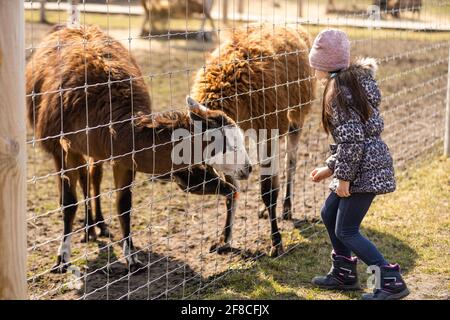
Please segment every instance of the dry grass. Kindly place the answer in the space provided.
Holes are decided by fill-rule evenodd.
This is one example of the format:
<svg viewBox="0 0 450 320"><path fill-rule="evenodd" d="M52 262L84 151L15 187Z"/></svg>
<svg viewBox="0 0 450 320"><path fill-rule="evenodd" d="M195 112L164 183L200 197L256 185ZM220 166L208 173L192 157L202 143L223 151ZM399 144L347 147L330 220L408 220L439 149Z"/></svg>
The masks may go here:
<svg viewBox="0 0 450 320"><path fill-rule="evenodd" d="M407 282L412 292L408 299L448 299L450 291L450 268L449 264L450 228L450 160L439 157L432 157L423 161L415 168L408 169L401 178L396 192L376 199L363 223L362 232L375 242L378 247L389 261L399 263L402 267ZM289 255L277 260L264 258L257 262L247 265L242 265L240 269L226 276L197 298L205 299L342 299L357 298L361 293L330 292L313 288L309 283L314 275L328 272L330 246L324 226L320 224L310 234L295 230L288 236L295 239L296 247ZM360 265L359 269L363 285L367 277L364 273L366 267Z"/></svg>

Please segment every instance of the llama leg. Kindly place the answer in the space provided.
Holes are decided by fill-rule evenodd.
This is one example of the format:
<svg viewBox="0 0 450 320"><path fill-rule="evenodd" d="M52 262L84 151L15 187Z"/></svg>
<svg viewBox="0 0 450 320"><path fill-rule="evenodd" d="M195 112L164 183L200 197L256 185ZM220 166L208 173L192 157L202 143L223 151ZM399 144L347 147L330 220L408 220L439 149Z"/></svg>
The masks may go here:
<svg viewBox="0 0 450 320"><path fill-rule="evenodd" d="M215 29L215 25L214 20L211 15L211 10L210 10L204 14L206 15L205 19L207 19L210 21L211 27L212 29L210 33L209 32L208 40L211 41L213 40L213 36L216 35L217 35ZM206 20L205 21L206 24Z"/></svg>
<svg viewBox="0 0 450 320"><path fill-rule="evenodd" d="M207 15L207 17L210 22L212 30L210 34L211 41L213 40L213 36L216 35L217 35L214 21L213 17L212 17L210 12L208 12Z"/></svg>
<svg viewBox="0 0 450 320"><path fill-rule="evenodd" d="M188 171L180 171L173 174L174 180L183 191L195 194L205 195L210 194L218 194L226 197L227 214L225 226L221 236L219 242L211 246L210 251L213 252L223 253L229 251L231 248L230 243L232 236L232 231L234 216L237 205L237 198L239 185L237 180L230 176L225 176L225 181L218 175L216 171L207 166L195 165Z"/></svg>
<svg viewBox="0 0 450 320"><path fill-rule="evenodd" d="M209 41L208 37L206 36L205 31L206 17L206 13L204 14L202 14L202 18L201 25L199 31L197 35L197 40L199 41L206 40L204 41Z"/></svg>
<svg viewBox="0 0 450 320"><path fill-rule="evenodd" d="M214 3L213 4L214 0L209 0L207 3L207 7L205 11L206 18L209 20L212 28L212 31L215 32L215 25L214 20L211 14Z"/></svg>
<svg viewBox="0 0 450 320"><path fill-rule="evenodd" d="M285 162L286 178L286 193L285 198L283 204L283 211L282 215L283 219L288 220L292 219L292 213L293 191L294 182L297 162L297 156L298 148L300 137L300 131L299 126L292 122L289 126L289 130L286 137L286 158Z"/></svg>
<svg viewBox="0 0 450 320"><path fill-rule="evenodd" d="M141 31L140 36L142 37L144 37L148 36L149 32L146 31L146 25L148 20L148 16L146 11L145 16L141 27Z"/></svg>
<svg viewBox="0 0 450 320"><path fill-rule="evenodd" d="M283 253L283 249L281 235L278 228L277 221L276 211L277 199L279 191L279 180L278 175L261 175L261 193L263 201L266 207L269 214L269 218L271 227L271 249L269 254L272 258L280 255Z"/></svg>
<svg viewBox="0 0 450 320"><path fill-rule="evenodd" d="M142 5L145 11L143 23L141 27L141 37L148 36L148 35L150 31L148 33L145 28L146 28L147 22L150 26L150 10L148 6L147 0L142 0Z"/></svg>
<svg viewBox="0 0 450 320"><path fill-rule="evenodd" d="M63 220L64 226L62 239L58 250L57 261L55 265L51 269L51 273L65 273L70 264L71 246L71 240L75 215L77 208L77 202L76 187L78 176L77 170L73 170L63 173L63 176L58 176L57 178L61 208L63 212ZM67 165L62 166L62 158L59 156L54 156L55 165L57 172L61 172L62 169L67 169Z"/></svg>
<svg viewBox="0 0 450 320"><path fill-rule="evenodd" d="M225 227L224 228L221 236L219 242L211 246L210 251L219 253L219 254L231 251L232 230L233 228L235 212L237 207L238 192L239 188L239 183L234 177L230 176L226 176L226 182L234 186L233 191L231 192L223 193L222 189L219 190L219 193L226 196L226 204L227 210Z"/></svg>
<svg viewBox="0 0 450 320"><path fill-rule="evenodd" d="M83 237L81 241L84 242L94 241L97 239L97 235L95 231L94 221L91 204L89 182L90 184L88 173L88 168L82 167L78 170L80 185L81 185L85 202L85 226L84 224L85 231ZM84 157L78 154L77 159L77 166L81 166L85 165Z"/></svg>
<svg viewBox="0 0 450 320"><path fill-rule="evenodd" d="M117 194L116 203L116 207L122 231L123 253L126 260L127 266L130 272L135 272L142 269L143 265L138 259L136 251L134 247L131 235L130 217L132 206L132 202L131 185L134 179L134 175L132 171L117 165L113 167L113 169L115 186Z"/></svg>
<svg viewBox="0 0 450 320"><path fill-rule="evenodd" d="M103 171L102 164L97 164L91 165L90 170L90 176L92 187L92 196L94 200L95 218L95 222L96 226L100 229L100 237L108 237L111 235L102 213L101 205L100 188L103 175Z"/></svg>

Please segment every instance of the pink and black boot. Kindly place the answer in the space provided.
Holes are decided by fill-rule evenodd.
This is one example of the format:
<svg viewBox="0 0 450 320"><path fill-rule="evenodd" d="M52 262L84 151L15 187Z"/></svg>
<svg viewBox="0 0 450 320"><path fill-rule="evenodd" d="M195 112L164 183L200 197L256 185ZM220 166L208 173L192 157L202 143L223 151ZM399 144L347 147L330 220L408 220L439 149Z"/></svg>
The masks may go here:
<svg viewBox="0 0 450 320"><path fill-rule="evenodd" d="M355 257L350 258L338 255L333 251L331 255L332 262L332 266L329 273L327 275L314 277L312 280L312 284L318 287L323 289L336 290L360 290L360 286L358 281L357 272L357 258Z"/></svg>
<svg viewBox="0 0 450 320"><path fill-rule="evenodd" d="M396 300L401 299L405 297L410 293L401 275L400 270L400 266L397 264L394 265L380 266L380 288L375 288L372 293L363 294L362 297L363 300Z"/></svg>

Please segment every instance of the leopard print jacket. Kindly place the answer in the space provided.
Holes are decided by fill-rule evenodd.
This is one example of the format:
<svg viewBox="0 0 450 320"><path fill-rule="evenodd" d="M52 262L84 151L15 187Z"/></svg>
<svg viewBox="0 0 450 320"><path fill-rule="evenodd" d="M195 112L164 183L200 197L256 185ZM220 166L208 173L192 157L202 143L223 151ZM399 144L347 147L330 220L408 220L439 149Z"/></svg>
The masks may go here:
<svg viewBox="0 0 450 320"><path fill-rule="evenodd" d="M333 171L334 177L330 184L331 191L336 191L338 180L350 181L350 193L370 193L381 194L393 192L396 187L393 164L393 160L388 147L380 137L384 127L384 123L379 111L379 107L381 100L381 94L374 76L377 68L376 61L370 57L356 61L354 65L359 80L366 93L367 98L372 108L372 114L369 120L364 123L356 112L351 108L352 100L351 94L347 88L341 88L341 94L344 94L349 107L347 112L337 106L335 100L331 105L333 113L330 121L332 129L331 134L335 143L330 145L331 155L326 161L327 166Z"/></svg>

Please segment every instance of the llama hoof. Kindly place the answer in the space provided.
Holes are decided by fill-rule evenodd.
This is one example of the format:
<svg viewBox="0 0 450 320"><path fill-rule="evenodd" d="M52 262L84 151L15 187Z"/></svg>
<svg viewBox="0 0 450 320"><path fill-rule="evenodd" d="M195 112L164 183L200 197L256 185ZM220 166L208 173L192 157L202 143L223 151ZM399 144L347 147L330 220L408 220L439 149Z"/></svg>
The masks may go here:
<svg viewBox="0 0 450 320"><path fill-rule="evenodd" d="M146 270L146 265L140 261L136 258L133 262L128 264L128 269L129 273L140 273Z"/></svg>
<svg viewBox="0 0 450 320"><path fill-rule="evenodd" d="M259 211L258 214L259 219L268 219L269 216L268 213L267 209L263 209Z"/></svg>
<svg viewBox="0 0 450 320"><path fill-rule="evenodd" d="M231 252L231 248L232 250L230 243L219 242L215 244L213 244L210 248L210 253L212 253L216 252L219 254L223 254Z"/></svg>
<svg viewBox="0 0 450 320"><path fill-rule="evenodd" d="M128 257L127 258L127 268L130 274L131 273L138 273L142 272L146 270L146 265L139 260L138 257L137 253L134 253Z"/></svg>
<svg viewBox="0 0 450 320"><path fill-rule="evenodd" d="M143 30L142 32L141 30L140 37L149 37L150 36L150 32L148 31Z"/></svg>
<svg viewBox="0 0 450 320"><path fill-rule="evenodd" d="M292 207L291 200L288 196L284 201L283 204L282 219L285 220L291 220L292 218Z"/></svg>
<svg viewBox="0 0 450 320"><path fill-rule="evenodd" d="M106 265L105 267L100 270L103 274L108 275L110 275L114 273L114 271L112 267L110 266L112 265Z"/></svg>
<svg viewBox="0 0 450 320"><path fill-rule="evenodd" d="M62 261L61 256L59 256L58 255L56 264L51 267L50 272L53 273L59 273L61 274L66 273L71 263Z"/></svg>
<svg viewBox="0 0 450 320"><path fill-rule="evenodd" d="M211 42L213 41L213 37L211 33L212 32L199 32L196 37L197 41Z"/></svg>
<svg viewBox="0 0 450 320"><path fill-rule="evenodd" d="M81 243L94 242L97 240L97 235L95 231L95 228L90 228L88 233L85 232L83 236L82 235Z"/></svg>
<svg viewBox="0 0 450 320"><path fill-rule="evenodd" d="M290 209L290 208L288 209L284 209L282 215L282 219L285 220L292 220L292 213Z"/></svg>
<svg viewBox="0 0 450 320"><path fill-rule="evenodd" d="M99 236L102 237L107 238L112 237L112 233L110 233L109 228L105 225L101 226L101 224L99 227L100 231Z"/></svg>
<svg viewBox="0 0 450 320"><path fill-rule="evenodd" d="M284 254L284 250L282 244L277 244L279 245L272 246L269 253L269 256L273 258L280 256L283 254Z"/></svg>

